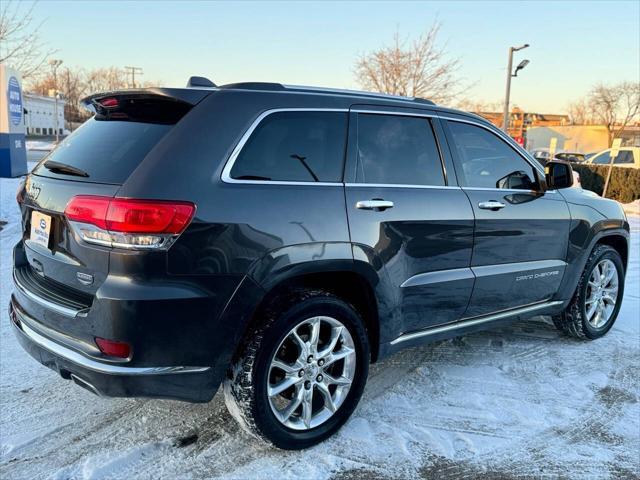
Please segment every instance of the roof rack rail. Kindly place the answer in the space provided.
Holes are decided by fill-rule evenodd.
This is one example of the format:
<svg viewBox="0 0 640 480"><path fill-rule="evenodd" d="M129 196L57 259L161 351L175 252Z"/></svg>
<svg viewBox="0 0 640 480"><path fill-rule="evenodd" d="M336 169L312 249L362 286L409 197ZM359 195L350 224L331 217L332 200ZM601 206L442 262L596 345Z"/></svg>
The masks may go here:
<svg viewBox="0 0 640 480"><path fill-rule="evenodd" d="M242 89L253 90L276 91L281 91L285 89L283 85L279 83L263 82L240 82L236 83L232 83L223 85L218 88L225 89Z"/></svg>
<svg viewBox="0 0 640 480"><path fill-rule="evenodd" d="M218 87L222 89L239 89L269 91L285 91L315 93L321 93L374 98L380 98L413 102L431 105L436 105L433 101L424 98L410 97L373 92L356 90L330 88L326 87L319 87L263 82L240 82L236 83L226 84Z"/></svg>
<svg viewBox="0 0 640 480"><path fill-rule="evenodd" d="M430 100L416 97L412 97L375 92L349 89L339 89L327 87L304 86L300 85L284 85L284 88L296 91L312 91L358 96L380 98L385 98L406 101L412 101L435 105L435 103Z"/></svg>

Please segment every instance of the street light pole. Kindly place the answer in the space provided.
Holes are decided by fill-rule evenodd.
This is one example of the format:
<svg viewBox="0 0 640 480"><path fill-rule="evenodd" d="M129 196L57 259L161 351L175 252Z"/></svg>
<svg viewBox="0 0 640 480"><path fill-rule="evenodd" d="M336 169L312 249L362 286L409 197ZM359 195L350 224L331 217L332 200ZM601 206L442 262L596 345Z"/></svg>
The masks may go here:
<svg viewBox="0 0 640 480"><path fill-rule="evenodd" d="M57 73L57 69L64 61L57 59L50 59L48 64L52 66L54 85L54 109L55 123L54 121L55 129L55 134L56 144L59 140L59 127L58 108L58 104Z"/></svg>
<svg viewBox="0 0 640 480"><path fill-rule="evenodd" d="M529 47L529 44L525 44L519 47L510 47L509 51L507 73L506 89L504 106L503 119L503 130L508 134L509 120L509 106L510 96L511 80L512 76L516 76L512 73L513 63L513 53L523 49Z"/></svg>

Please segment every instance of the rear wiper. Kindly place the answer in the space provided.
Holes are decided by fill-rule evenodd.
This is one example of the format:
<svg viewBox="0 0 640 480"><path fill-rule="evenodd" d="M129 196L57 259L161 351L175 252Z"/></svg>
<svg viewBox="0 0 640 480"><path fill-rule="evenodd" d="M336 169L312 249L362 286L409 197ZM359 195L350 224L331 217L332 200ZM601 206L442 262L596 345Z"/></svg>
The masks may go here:
<svg viewBox="0 0 640 480"><path fill-rule="evenodd" d="M320 180L317 176L309 166L306 161L305 161L307 157L305 157L295 154L291 154L290 157L299 161L312 177L313 177L314 181L318 182Z"/></svg>
<svg viewBox="0 0 640 480"><path fill-rule="evenodd" d="M51 160L44 162L43 166L49 170L55 173L67 174L70 175L84 177L89 177L88 173L76 167L62 163Z"/></svg>

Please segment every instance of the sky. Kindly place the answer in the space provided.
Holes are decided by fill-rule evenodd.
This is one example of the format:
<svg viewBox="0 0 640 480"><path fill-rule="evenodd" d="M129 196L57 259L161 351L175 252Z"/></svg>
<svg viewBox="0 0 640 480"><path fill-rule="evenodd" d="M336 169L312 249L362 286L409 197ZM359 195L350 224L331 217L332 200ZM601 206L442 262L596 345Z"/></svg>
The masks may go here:
<svg viewBox="0 0 640 480"><path fill-rule="evenodd" d="M354 73L354 66L359 56L390 43L396 30L408 40L417 37L437 20L442 24L439 39L450 56L460 60L459 75L469 87L465 96L475 102L503 102L508 48L529 42L530 47L515 54L514 65L525 58L531 62L512 82L511 103L528 110L543 113L562 113L569 103L587 94L593 85L600 82L640 81L640 1L476 2L471 1L357 2L233 2L193 1L81 2L42 0L35 7L35 20L44 22L41 28L41 38L66 65L86 68L133 65L144 69L143 79L169 86L183 86L190 75L203 75L218 84L243 81L267 81L341 88L359 88Z"/></svg>

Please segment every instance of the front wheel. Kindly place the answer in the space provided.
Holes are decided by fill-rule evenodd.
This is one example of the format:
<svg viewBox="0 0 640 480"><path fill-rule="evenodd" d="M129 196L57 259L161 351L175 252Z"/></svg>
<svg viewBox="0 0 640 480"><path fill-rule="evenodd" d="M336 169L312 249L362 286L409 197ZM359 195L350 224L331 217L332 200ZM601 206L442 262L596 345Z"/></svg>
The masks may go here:
<svg viewBox="0 0 640 480"><path fill-rule="evenodd" d="M350 416L362 395L368 372L369 356L369 343L364 325L356 310L350 305L332 294L316 290L301 290L277 299L264 312L264 317L253 331L249 332L241 352L231 369L229 377L224 385L225 401L230 412L249 433L285 449L301 449L314 445L336 432Z"/></svg>
<svg viewBox="0 0 640 480"><path fill-rule="evenodd" d="M574 296L565 311L553 318L555 326L568 335L579 338L596 339L606 334L614 324L621 306L624 290L624 267L620 256L616 250L606 245L598 245L593 250L586 264Z"/></svg>

